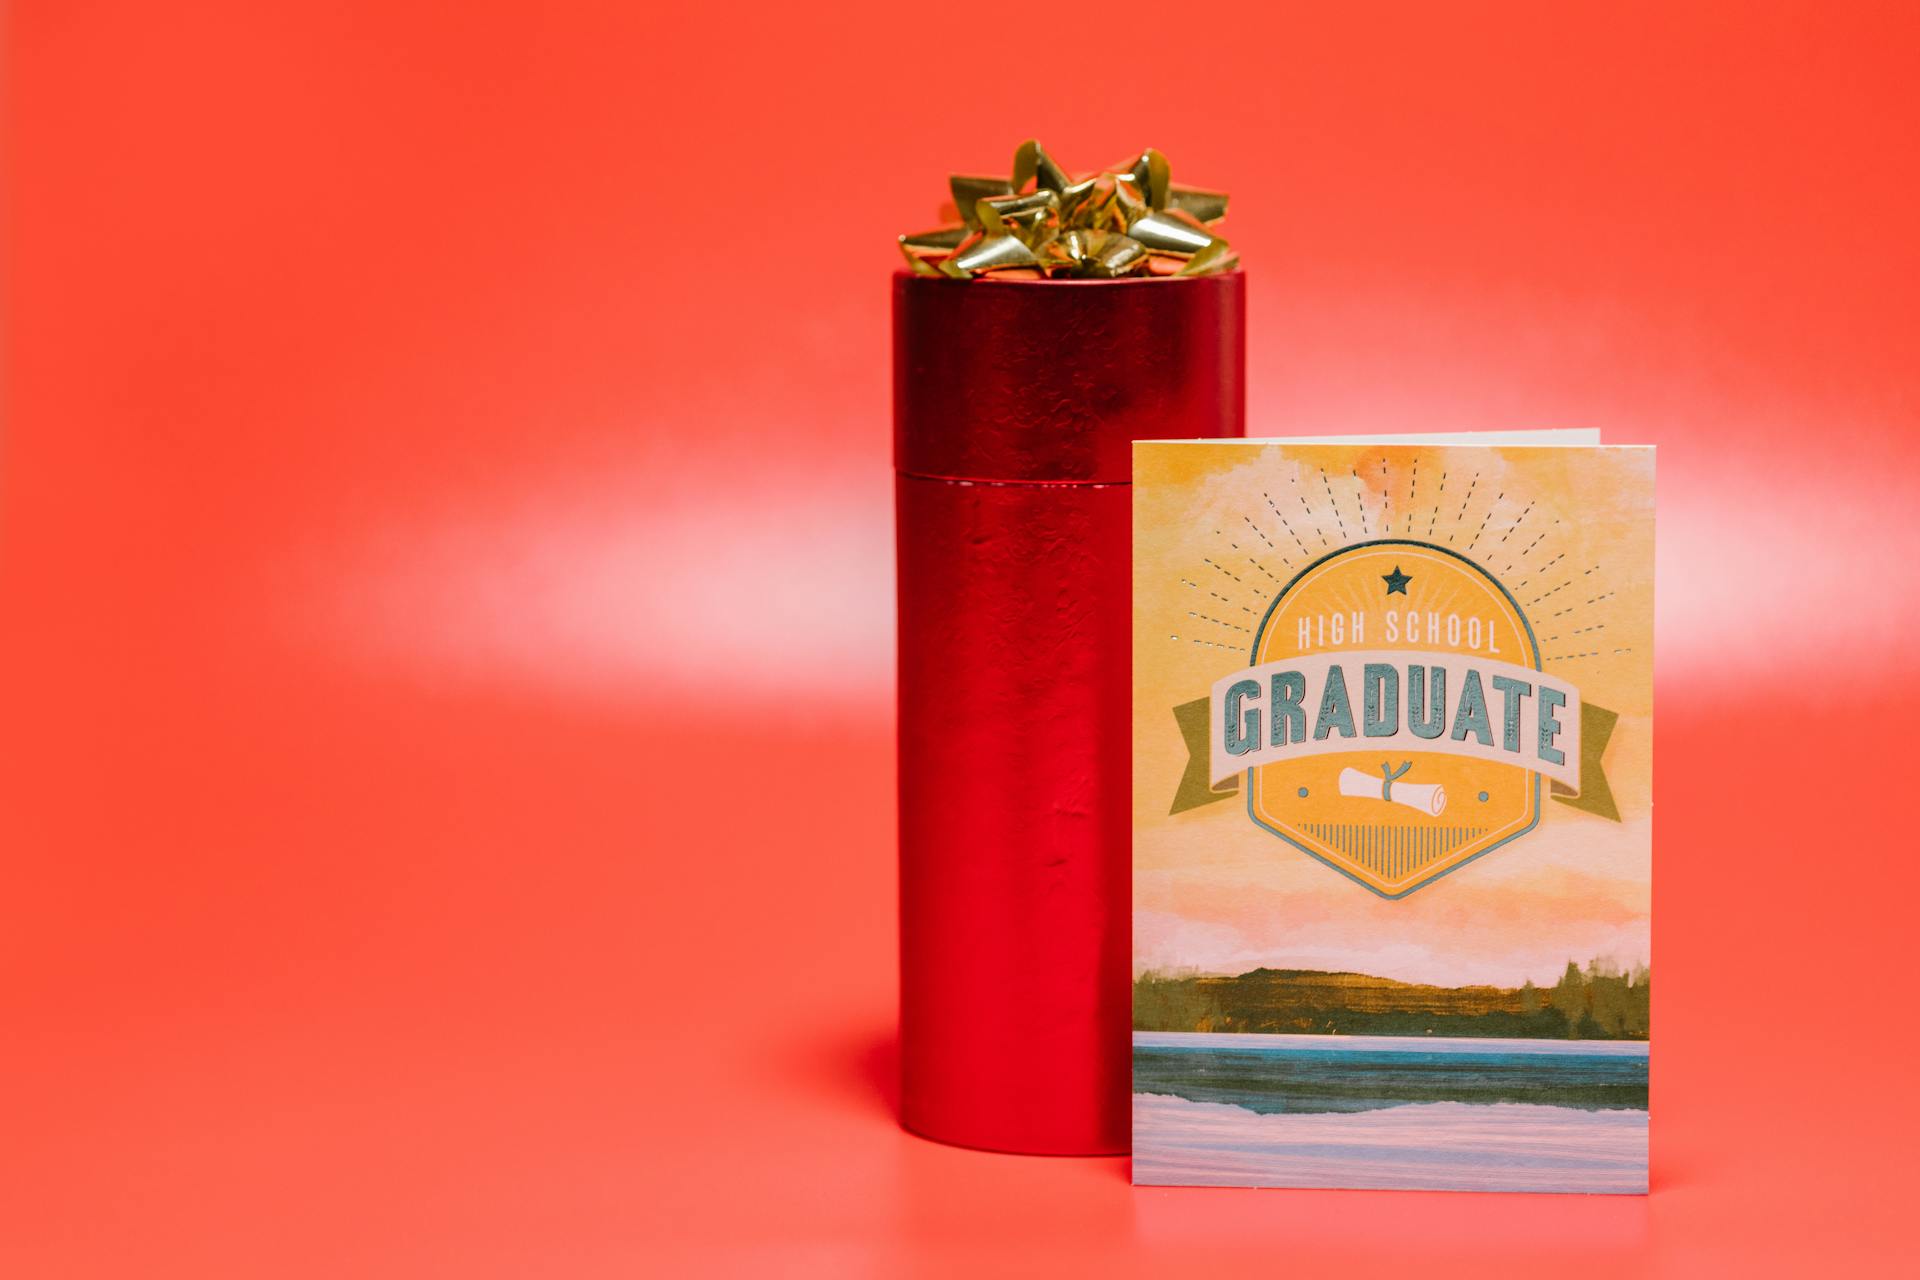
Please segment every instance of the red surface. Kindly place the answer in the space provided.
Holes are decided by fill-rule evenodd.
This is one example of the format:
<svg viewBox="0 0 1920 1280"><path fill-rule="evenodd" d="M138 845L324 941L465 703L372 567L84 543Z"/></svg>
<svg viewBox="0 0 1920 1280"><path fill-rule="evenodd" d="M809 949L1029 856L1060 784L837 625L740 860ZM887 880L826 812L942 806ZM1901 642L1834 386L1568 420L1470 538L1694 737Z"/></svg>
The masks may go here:
<svg viewBox="0 0 1920 1280"><path fill-rule="evenodd" d="M899 481L899 745L902 1118L911 1129L929 1137L992 1150L1076 1155L1125 1153L1129 1147L1130 784L1129 487L1117 485L971 485L904 477Z"/></svg>
<svg viewBox="0 0 1920 1280"><path fill-rule="evenodd" d="M901 1110L903 1123L924 1136L997 1151L1074 1155L1126 1153L1130 1144L1130 440L1244 433L1244 277L1234 274L1186 280L1013 284L935 280L900 274L893 279L897 508Z"/></svg>
<svg viewBox="0 0 1920 1280"><path fill-rule="evenodd" d="M1170 33L1163 8L1052 16L1023 48L986 15L590 5L24 3L7 14L6 429L0 441L0 1270L11 1276L843 1274L1190 1271L1360 1275L1883 1274L1912 1271L1914 775L1916 373L1915 15L1909 6L1524 7L1460 14L1213 6ZM927 224L947 167L993 170L1031 132L1074 165L1158 145L1181 180L1233 189L1228 230L1249 261L1252 429L1588 425L1661 446L1658 901L1652 1196L1644 1200L1128 1189L1124 1161L995 1157L907 1136L889 1111L895 990L886 277L894 232ZM757 754L725 767L703 750L720 725L751 725Z"/></svg>

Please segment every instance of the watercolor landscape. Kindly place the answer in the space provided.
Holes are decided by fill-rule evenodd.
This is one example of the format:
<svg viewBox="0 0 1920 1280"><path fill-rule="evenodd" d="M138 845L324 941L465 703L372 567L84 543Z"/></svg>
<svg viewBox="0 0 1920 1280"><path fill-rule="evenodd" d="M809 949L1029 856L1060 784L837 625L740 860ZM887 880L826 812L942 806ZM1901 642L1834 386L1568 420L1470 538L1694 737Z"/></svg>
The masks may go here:
<svg viewBox="0 0 1920 1280"><path fill-rule="evenodd" d="M1572 964L1551 988L1437 987L1347 973L1262 969L1232 977L1144 973L1134 982L1134 1181L1144 1183L1634 1193L1646 1190L1650 973L1597 962Z"/></svg>

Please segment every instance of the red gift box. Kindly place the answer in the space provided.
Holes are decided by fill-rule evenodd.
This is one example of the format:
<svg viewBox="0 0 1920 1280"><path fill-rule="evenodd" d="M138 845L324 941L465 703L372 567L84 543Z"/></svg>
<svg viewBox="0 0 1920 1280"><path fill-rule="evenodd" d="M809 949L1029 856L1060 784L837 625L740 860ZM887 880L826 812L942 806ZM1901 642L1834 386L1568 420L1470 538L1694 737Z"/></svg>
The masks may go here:
<svg viewBox="0 0 1920 1280"><path fill-rule="evenodd" d="M899 739L903 1121L910 1130L955 1144L1037 1154L1111 1154L1128 1150L1130 886L1130 442L1244 435L1244 275L1233 273L1167 279L967 281L898 274L893 282L899 610Z"/></svg>

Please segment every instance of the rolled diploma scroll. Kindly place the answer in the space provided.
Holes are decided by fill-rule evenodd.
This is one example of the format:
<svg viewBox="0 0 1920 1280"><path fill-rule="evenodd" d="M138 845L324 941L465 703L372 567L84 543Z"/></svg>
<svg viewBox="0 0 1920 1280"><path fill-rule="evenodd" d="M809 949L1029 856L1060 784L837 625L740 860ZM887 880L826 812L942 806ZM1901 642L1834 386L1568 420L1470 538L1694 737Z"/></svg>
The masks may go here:
<svg viewBox="0 0 1920 1280"><path fill-rule="evenodd" d="M1340 793L1344 796L1383 799L1409 807L1431 816L1440 816L1446 808L1446 796L1442 786L1435 784L1409 784L1396 781L1391 787L1390 796L1385 794L1385 781L1382 776L1372 775L1350 768L1344 768L1339 775L1338 784Z"/></svg>

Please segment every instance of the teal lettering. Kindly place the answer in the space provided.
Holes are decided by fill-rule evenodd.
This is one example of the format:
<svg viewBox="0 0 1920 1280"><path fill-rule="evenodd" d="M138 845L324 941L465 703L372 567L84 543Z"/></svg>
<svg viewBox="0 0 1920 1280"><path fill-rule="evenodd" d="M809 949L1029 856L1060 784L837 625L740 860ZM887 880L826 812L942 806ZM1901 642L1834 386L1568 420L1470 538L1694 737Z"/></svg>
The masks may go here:
<svg viewBox="0 0 1920 1280"><path fill-rule="evenodd" d="M1429 667L1414 665L1408 668L1408 723L1413 734L1424 739L1438 738L1445 730L1446 675L1444 667ZM1431 699L1426 696L1429 670L1432 678Z"/></svg>
<svg viewBox="0 0 1920 1280"><path fill-rule="evenodd" d="M1496 674L1492 680L1494 687L1502 694L1503 706L1502 710L1503 730L1502 745L1505 750L1518 753L1520 748L1521 701L1532 694L1532 686L1527 682Z"/></svg>
<svg viewBox="0 0 1920 1280"><path fill-rule="evenodd" d="M1319 708L1314 735L1316 740L1324 739L1337 730L1342 737L1351 738L1356 736L1350 700L1342 668L1336 665L1330 667Z"/></svg>
<svg viewBox="0 0 1920 1280"><path fill-rule="evenodd" d="M1234 683L1227 691L1225 702L1225 750L1232 756L1244 755L1254 750L1260 738L1260 713L1258 708L1243 708L1244 700L1260 696L1261 690L1259 683L1253 680L1241 680Z"/></svg>
<svg viewBox="0 0 1920 1280"><path fill-rule="evenodd" d="M1463 680L1460 700L1451 734L1453 741L1464 741L1470 732L1484 745L1493 746L1492 731L1480 676L1476 670L1468 669Z"/></svg>
<svg viewBox="0 0 1920 1280"><path fill-rule="evenodd" d="M1552 745L1562 727L1555 715L1556 710L1566 705L1565 693L1543 685L1539 692L1538 753L1540 759L1556 765L1565 764L1566 754Z"/></svg>
<svg viewBox="0 0 1920 1280"><path fill-rule="evenodd" d="M1387 664L1367 663L1363 672L1363 723L1364 735L1370 737L1391 737L1397 732L1399 720L1399 674L1395 668Z"/></svg>
<svg viewBox="0 0 1920 1280"><path fill-rule="evenodd" d="M1305 677L1297 671L1282 671L1271 676L1271 745L1276 747L1306 740L1306 718L1303 703L1306 687Z"/></svg>

